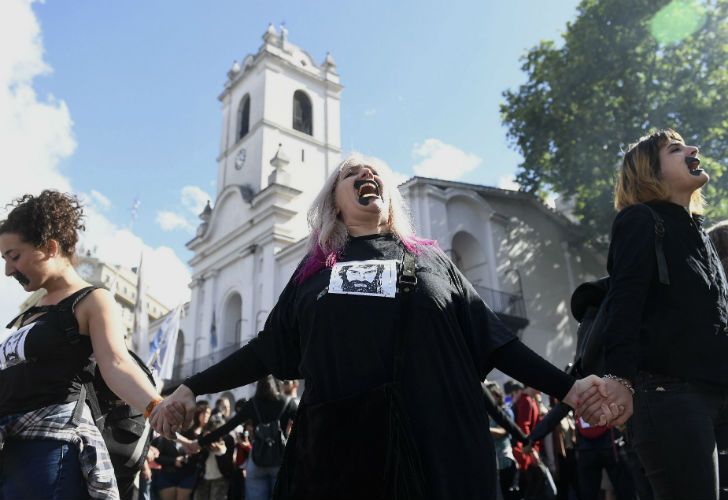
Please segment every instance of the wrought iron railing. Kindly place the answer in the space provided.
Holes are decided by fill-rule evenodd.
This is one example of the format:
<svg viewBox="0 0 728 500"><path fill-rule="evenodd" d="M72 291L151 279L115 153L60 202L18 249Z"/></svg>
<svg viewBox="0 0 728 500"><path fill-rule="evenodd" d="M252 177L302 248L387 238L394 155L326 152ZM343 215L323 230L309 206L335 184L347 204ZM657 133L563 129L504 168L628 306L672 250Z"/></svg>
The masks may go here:
<svg viewBox="0 0 728 500"><path fill-rule="evenodd" d="M477 292L489 307L497 314L505 314L519 318L527 319L525 303L522 295L515 294L476 285L473 285Z"/></svg>

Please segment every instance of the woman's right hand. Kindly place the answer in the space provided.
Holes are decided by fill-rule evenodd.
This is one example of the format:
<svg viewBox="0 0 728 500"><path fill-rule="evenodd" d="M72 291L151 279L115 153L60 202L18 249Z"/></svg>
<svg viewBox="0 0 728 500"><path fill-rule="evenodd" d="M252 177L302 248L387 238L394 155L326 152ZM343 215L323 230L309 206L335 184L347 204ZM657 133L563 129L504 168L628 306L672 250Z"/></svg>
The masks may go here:
<svg viewBox="0 0 728 500"><path fill-rule="evenodd" d="M195 397L191 390L184 385L180 385L172 394L156 405L151 414L150 419L151 426L158 432L168 439L174 440L176 432L188 428L192 423L196 407Z"/></svg>

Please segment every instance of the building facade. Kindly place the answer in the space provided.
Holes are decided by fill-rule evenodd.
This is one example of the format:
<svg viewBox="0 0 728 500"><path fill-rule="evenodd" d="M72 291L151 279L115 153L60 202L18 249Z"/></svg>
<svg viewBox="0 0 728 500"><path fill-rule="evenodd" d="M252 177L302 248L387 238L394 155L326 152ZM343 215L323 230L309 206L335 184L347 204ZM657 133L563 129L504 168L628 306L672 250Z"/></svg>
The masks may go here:
<svg viewBox="0 0 728 500"><path fill-rule="evenodd" d="M248 342L262 327L285 284L304 255L308 207L340 157L340 102L342 86L331 54L318 64L303 50L290 43L286 30L269 27L257 52L232 66L221 96L222 131L218 166L216 199L200 215L201 223L194 238L187 245L193 252L190 310L180 329L185 333L177 373L181 379L206 367ZM414 177L399 187L410 205L419 235L438 240L486 301L530 346L560 366L573 357L576 327L568 311L569 295L578 282L598 276L604 267L602 259L577 245L576 226L534 197L525 193L456 182ZM249 390L238 393L249 397Z"/></svg>

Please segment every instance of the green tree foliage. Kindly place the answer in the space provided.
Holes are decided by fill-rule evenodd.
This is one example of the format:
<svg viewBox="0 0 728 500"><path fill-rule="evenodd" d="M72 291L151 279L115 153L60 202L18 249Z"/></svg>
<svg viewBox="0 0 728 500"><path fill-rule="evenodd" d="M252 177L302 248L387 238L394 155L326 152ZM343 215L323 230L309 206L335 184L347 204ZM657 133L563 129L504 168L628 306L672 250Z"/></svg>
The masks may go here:
<svg viewBox="0 0 728 500"><path fill-rule="evenodd" d="M587 239L601 247L606 243L614 211L612 203L615 174L625 147L654 128L671 127L681 133L688 144L698 145L711 181L704 191L708 202L708 217L714 220L728 216L728 176L721 176L728 159L728 0L582 0L576 19L567 25L562 47L546 40L524 55L522 68L529 80L515 91L505 91L501 112L511 143L524 157L516 178L524 190L539 194L552 191L575 201L575 214L581 222Z"/></svg>

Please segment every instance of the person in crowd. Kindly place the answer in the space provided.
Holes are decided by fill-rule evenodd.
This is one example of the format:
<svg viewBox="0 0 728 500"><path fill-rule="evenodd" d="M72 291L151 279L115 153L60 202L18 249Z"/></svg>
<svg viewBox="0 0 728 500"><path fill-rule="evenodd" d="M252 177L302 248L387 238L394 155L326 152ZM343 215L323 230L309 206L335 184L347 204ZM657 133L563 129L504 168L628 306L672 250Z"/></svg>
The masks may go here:
<svg viewBox="0 0 728 500"><path fill-rule="evenodd" d="M621 425L635 411L630 422L634 436L633 443L657 499L717 499L719 488L719 458L728 452L728 372L725 355L728 350L728 290L725 273L718 253L703 228L701 189L710 178L701 167L697 147L687 144L677 132L666 128L644 137L627 149L618 176L615 193L615 206L619 211L613 223L607 265L610 277L610 288L605 299L608 313L605 328L605 378L611 401L622 415L612 422ZM584 417L605 404L597 394L598 405L591 407L591 397L589 391L585 395Z"/></svg>
<svg viewBox="0 0 728 500"><path fill-rule="evenodd" d="M578 476L576 458L576 426L574 417L571 411L554 427L552 433L545 438L544 442L551 441L554 458L553 459L554 466L553 471L557 489L557 500L568 500L574 496L578 498ZM550 402L551 409L558 405L558 400L552 398Z"/></svg>
<svg viewBox="0 0 728 500"><path fill-rule="evenodd" d="M707 232L717 252L718 257L726 273L728 273L728 220L717 223L709 228Z"/></svg>
<svg viewBox="0 0 728 500"><path fill-rule="evenodd" d="M234 459L235 445L234 438L229 434L224 434L219 440L213 441L201 448L198 463L200 467L199 476L194 492L194 500L215 500L229 498L230 480L234 473ZM203 436L208 435L225 424L225 417L219 413L210 418L203 432Z"/></svg>
<svg viewBox="0 0 728 500"><path fill-rule="evenodd" d="M268 375L257 382L255 395L248 401L242 404L239 412L226 423L214 432L200 438L197 447L192 447L190 451L194 451L209 444L225 435L242 423L251 422L254 427L254 436L252 446L253 452L249 457L246 465L245 496L246 500L267 500L271 497L281 463L256 463L255 445L263 446L263 442L256 441L255 434L260 424L267 424L277 420L284 439L288 437L298 406L296 401L278 392L278 384L272 376Z"/></svg>
<svg viewBox="0 0 728 500"><path fill-rule="evenodd" d="M540 440L530 443L516 442L513 446L513 453L518 465L520 473L520 490L526 494L533 490L538 480L537 474L534 467L539 459L539 454L542 444ZM513 410L516 423L526 436L531 433L538 422L540 413L538 404L535 398L535 391L530 387L519 388L514 385L513 400Z"/></svg>
<svg viewBox="0 0 728 500"><path fill-rule="evenodd" d="M505 500L518 500L521 498L520 493L520 488L518 484L517 465L513 453L510 434L506 427L508 426L501 426L494 418L490 422L490 431L495 447L499 483L502 495ZM507 415L512 421L513 415L509 408L505 404L504 395L503 391L497 383L493 382L486 383L486 389L493 398L495 407L499 409ZM521 438L527 440L525 434L521 431ZM513 422L517 430L521 429ZM515 434L519 431L513 431ZM492 416L492 412L488 413Z"/></svg>
<svg viewBox="0 0 728 500"><path fill-rule="evenodd" d="M298 390L299 384L298 380L285 380L281 382L281 392L286 396L294 399L298 403L300 400L298 394Z"/></svg>
<svg viewBox="0 0 728 500"><path fill-rule="evenodd" d="M142 469L140 472L138 494L138 500L151 500L152 472L152 464L155 463L156 459L159 455L159 451L155 446L150 446L144 461Z"/></svg>
<svg viewBox="0 0 728 500"><path fill-rule="evenodd" d="M156 485L162 500L185 500L190 498L197 483L198 468L205 465L200 463L199 448L191 452L188 448L189 443L195 442L203 433L213 415L208 402L196 402L194 409L193 426L181 433L176 435L174 440L164 439L159 441L164 448L160 448L161 458L156 460L163 467L156 476Z"/></svg>
<svg viewBox="0 0 728 500"><path fill-rule="evenodd" d="M190 500L195 484L197 472L197 463L196 456L187 454L181 444L160 435L152 441L153 445L160 451L155 462L162 467L153 471L153 487L158 493L160 500Z"/></svg>
<svg viewBox="0 0 728 500"><path fill-rule="evenodd" d="M388 168L378 161L351 155L334 168L309 212L311 232L307 254L286 286L258 336L231 356L185 381L152 415L153 426L167 435L186 424L196 394L214 393L252 382L270 373L281 379L304 379L306 385L276 487L278 498L389 498L476 499L494 498L496 490L495 452L487 425L480 382L495 366L511 376L556 396L575 407L581 393L593 386L605 397L605 382L594 376L577 381L538 356L517 339L490 310L444 252L433 243L415 236L404 204ZM618 407L604 404L598 419L612 419ZM342 274L352 270L347 282L368 281L368 286L344 286ZM447 440L432 439L433 429L446 429L450 432ZM354 274L355 267L366 264L378 271Z"/></svg>
<svg viewBox="0 0 728 500"><path fill-rule="evenodd" d="M617 443L622 434L615 428L607 426L591 426L581 419L577 419L576 424L577 468L579 480L579 496L583 499L591 499L598 498L601 489L603 470L606 471L613 488L617 500L635 500L635 489L628 466L623 457L619 452Z"/></svg>
<svg viewBox="0 0 728 500"><path fill-rule="evenodd" d="M231 404L229 399L225 397L221 397L216 401L215 405L215 409L222 414L222 415L226 421L231 415Z"/></svg>
<svg viewBox="0 0 728 500"><path fill-rule="evenodd" d="M75 196L45 189L38 195L25 195L14 201L6 219L0 222L0 253L5 263L5 274L16 281L27 292L46 291L35 307L24 312L9 325L19 327L0 343L0 444L2 463L0 474L0 499L25 498L119 498L120 488L125 497L133 488L133 477L117 486L107 449L87 404L79 401L83 374L89 370L92 353L106 383L118 395L139 411L148 413L162 398L129 354L125 343L121 315L112 295L106 290L93 287L78 275L74 267L78 231L84 229L82 205ZM52 305L68 306L72 313L66 315L43 308Z"/></svg>

